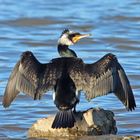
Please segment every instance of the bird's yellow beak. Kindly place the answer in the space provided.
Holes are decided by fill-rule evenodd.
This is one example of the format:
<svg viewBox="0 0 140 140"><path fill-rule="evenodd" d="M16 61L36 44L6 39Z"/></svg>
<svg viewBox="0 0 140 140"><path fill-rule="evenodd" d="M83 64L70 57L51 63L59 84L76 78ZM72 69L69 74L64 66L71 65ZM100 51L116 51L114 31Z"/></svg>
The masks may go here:
<svg viewBox="0 0 140 140"><path fill-rule="evenodd" d="M79 35L75 35L72 39L72 41L73 43L77 43L80 39L85 38L91 36L91 34L77 34Z"/></svg>

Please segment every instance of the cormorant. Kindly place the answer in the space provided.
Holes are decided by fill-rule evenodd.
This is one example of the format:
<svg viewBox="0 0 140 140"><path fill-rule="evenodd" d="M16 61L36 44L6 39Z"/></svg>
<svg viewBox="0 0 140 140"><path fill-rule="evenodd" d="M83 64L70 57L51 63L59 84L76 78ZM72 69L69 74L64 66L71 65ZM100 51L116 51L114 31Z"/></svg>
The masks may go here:
<svg viewBox="0 0 140 140"><path fill-rule="evenodd" d="M81 34L77 32L72 31L68 29L65 29L62 33L58 41L58 51L60 56L65 57L77 57L77 54L72 50L68 48L70 45L73 45L79 41L80 39L85 38L90 36L92 34Z"/></svg>
<svg viewBox="0 0 140 140"><path fill-rule="evenodd" d="M82 61L82 59L71 57L64 57L53 59L48 63L44 64L40 63L33 54L33 53L28 51L23 53L20 59L15 66L11 74L8 82L6 87L3 99L3 106L7 108L20 92L26 93L27 94L35 99L40 99L43 93L47 92L49 90L54 90L55 92L54 97L53 95L54 102L59 111L56 116L52 125L52 128L65 128L74 126L75 119L73 111L76 105L79 101L78 97L76 93L80 90L83 90L87 99L89 100L98 96L106 95L113 92L124 105L125 105L126 109L131 111L135 109L136 105L133 93L128 79L126 75L124 70L117 60L116 56L110 53L104 56L95 63L87 64Z"/></svg>

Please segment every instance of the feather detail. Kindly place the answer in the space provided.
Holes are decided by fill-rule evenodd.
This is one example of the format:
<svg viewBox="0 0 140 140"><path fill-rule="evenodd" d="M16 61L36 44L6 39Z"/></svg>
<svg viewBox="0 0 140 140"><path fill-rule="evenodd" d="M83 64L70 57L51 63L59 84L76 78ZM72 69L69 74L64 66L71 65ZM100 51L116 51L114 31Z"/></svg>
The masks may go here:
<svg viewBox="0 0 140 140"><path fill-rule="evenodd" d="M72 111L73 110L67 110L63 111L59 111L56 115L52 125L52 128L70 128L74 126L74 124L75 120L74 115Z"/></svg>

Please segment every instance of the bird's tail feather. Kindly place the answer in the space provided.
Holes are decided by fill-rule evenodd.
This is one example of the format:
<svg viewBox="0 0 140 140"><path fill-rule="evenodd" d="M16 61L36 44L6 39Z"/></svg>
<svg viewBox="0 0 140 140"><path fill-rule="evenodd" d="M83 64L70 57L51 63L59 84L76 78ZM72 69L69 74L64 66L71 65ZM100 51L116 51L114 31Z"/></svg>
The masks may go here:
<svg viewBox="0 0 140 140"><path fill-rule="evenodd" d="M75 120L74 115L72 110L66 110L64 111L59 111L56 115L52 125L52 128L70 128L74 126L74 124Z"/></svg>

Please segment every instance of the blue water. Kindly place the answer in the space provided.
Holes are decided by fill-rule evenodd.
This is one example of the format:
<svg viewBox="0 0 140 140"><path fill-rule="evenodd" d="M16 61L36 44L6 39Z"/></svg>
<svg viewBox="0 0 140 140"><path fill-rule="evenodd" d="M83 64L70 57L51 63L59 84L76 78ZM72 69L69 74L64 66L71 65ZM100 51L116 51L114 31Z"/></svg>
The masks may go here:
<svg viewBox="0 0 140 140"><path fill-rule="evenodd" d="M51 93L45 94L42 100L38 101L34 101L29 97L21 93L12 104L9 109L4 109L1 104L4 91L9 76L15 64L20 57L21 53L28 50L32 51L41 62L47 62L53 58L58 57L57 48L57 41L62 31L66 28L83 33L91 33L92 35L90 38L82 40L74 46L71 46L71 49L75 50L78 56L82 58L85 62L90 63L95 61L102 57L106 53L110 52L115 54L124 68L129 78L136 99L137 107L135 111L131 112L127 112L124 107L116 97L112 94L94 99L89 104L82 95L81 101L78 107L78 110L82 110L91 107L100 107L111 110L115 113L115 117L117 122L118 132L119 135L140 135L140 94L139 96L140 88L140 34L140 13L139 9L140 5L140 1L136 0L131 1L129 0L118 1L112 0L108 1L96 0L95 1L89 0L84 1L80 0L75 1L69 0L54 1L44 0L26 0L22 1L16 0L0 0L0 113L0 138L27 138L27 131L36 120L56 113L57 109L53 103Z"/></svg>

